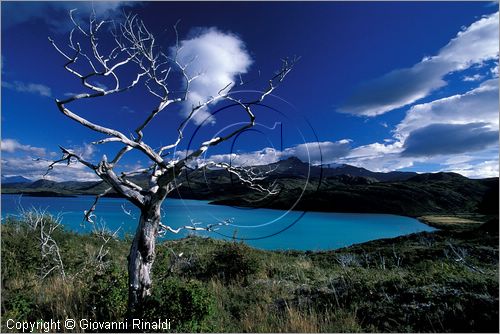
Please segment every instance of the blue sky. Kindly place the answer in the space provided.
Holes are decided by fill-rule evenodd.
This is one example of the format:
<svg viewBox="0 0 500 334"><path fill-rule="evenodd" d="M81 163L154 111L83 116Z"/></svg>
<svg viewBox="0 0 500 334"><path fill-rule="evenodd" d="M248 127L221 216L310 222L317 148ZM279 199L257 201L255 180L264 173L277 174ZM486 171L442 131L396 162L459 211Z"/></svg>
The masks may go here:
<svg viewBox="0 0 500 334"><path fill-rule="evenodd" d="M137 13L157 39L158 44L167 52L175 45L174 23L181 19L178 26L183 62L197 56L190 67L191 73L203 72L202 78L194 83L188 104L166 109L145 131L145 141L154 148L175 141L176 129L190 105L205 100L231 81L244 82L238 95L243 99L255 96L252 90L265 89L268 80L279 67L281 58L297 56L301 58L279 88L265 100L266 106L256 108L257 130L244 133L235 141L207 151L205 158L218 161L233 160L242 164L261 164L292 156L314 163L346 163L377 171L408 170L420 172L453 171L471 177L498 176L498 24L498 3L486 2L289 2L219 2L151 2L147 3L97 2L93 6L99 18L120 20L123 11ZM75 17L87 21L93 4L84 2L2 2L2 175L21 175L36 180L43 175L49 160L59 157L58 144L74 150L96 162L105 154L110 155L120 147L115 144L95 145L91 143L104 137L77 124L60 113L53 101L86 91L77 79L63 68L64 58L48 43L47 36L52 37L60 47L68 51L68 32L73 28L67 12L76 7ZM92 121L130 133L148 114L158 102L141 87L134 91L75 104L75 111ZM247 121L245 114L234 108L223 109L224 103L220 102L198 113L186 130L185 139L171 156L175 158L198 143L231 129L235 123ZM86 179L96 178L84 166L76 165L56 167L47 177L55 180ZM123 169L133 169L148 164L140 152L131 152L123 160ZM105 50L111 40L103 35L101 45ZM123 73L124 80L133 76L133 68ZM218 109L222 110L202 123L205 118ZM98 82L108 89L112 82Z"/></svg>

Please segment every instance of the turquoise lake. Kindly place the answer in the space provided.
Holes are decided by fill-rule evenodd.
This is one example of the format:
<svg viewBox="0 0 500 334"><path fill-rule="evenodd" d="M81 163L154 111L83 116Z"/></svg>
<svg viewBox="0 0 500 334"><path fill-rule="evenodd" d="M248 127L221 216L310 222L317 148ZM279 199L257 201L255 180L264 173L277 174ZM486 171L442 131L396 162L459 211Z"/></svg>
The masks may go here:
<svg viewBox="0 0 500 334"><path fill-rule="evenodd" d="M376 239L394 237L424 231L430 231L434 229L412 218L387 214L327 213L314 212L286 211L266 209L252 209L213 205L205 201L174 199L167 199L163 205L164 217L162 222L174 228L186 225L204 226L230 220L230 226L220 226L217 231L188 232L196 235L227 239L237 238L254 247L264 249L325 250L339 248ZM62 224L68 229L81 233L89 233L92 229L91 223L83 223L83 211L90 208L95 198L91 196L67 197L32 197L16 195L1 195L2 220L11 215L18 215L20 206L27 210L32 207L44 209L53 214L62 213ZM138 210L123 199L109 198L101 198L97 207L95 221L99 224L104 222L111 231L120 228L120 235L134 232L137 224ZM169 233L164 239L174 239L186 236L188 231L176 235Z"/></svg>

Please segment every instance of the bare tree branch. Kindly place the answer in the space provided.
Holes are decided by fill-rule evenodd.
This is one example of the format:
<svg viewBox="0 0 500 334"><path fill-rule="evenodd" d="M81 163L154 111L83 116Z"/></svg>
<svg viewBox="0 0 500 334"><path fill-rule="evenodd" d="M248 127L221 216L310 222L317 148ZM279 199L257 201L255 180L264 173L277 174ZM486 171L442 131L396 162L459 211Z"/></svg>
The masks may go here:
<svg viewBox="0 0 500 334"><path fill-rule="evenodd" d="M264 192L270 195L275 195L279 193L279 190L275 183L271 184L272 188L268 187L265 187L258 183L258 182L266 179L266 175L269 172L261 173L256 173L253 171L253 167L246 168L233 166L227 163L219 162L208 162L205 166L205 168L210 167L218 167L224 169L229 172L236 176L241 182L246 184L250 188L256 190L260 192Z"/></svg>
<svg viewBox="0 0 500 334"><path fill-rule="evenodd" d="M216 137L202 143L200 147L185 158L176 163L177 169L184 167L186 163L198 157L205 152L208 148L219 144L254 126L255 122L255 116L250 108L262 102L266 96L272 93L272 92L291 70L298 58L294 58L294 60L290 61L286 59L281 61L283 62L281 70L271 79L269 81L268 89L263 92L258 99L250 102L243 102L231 96L230 92L222 96L224 98L235 103L243 108L249 117L249 122L236 130L224 136Z"/></svg>
<svg viewBox="0 0 500 334"><path fill-rule="evenodd" d="M71 150L61 147L62 158L51 163L48 167L47 174L58 164L82 163L111 187L96 197L90 209L85 211L84 220L92 223L98 200L112 189L140 209L140 216L135 236L132 242L128 259L129 283L129 309L131 313L150 292L152 283L151 270L155 255L155 244L157 236L164 233L178 233L182 231L214 231L224 225L228 225L229 221L203 226L196 222L176 229L161 223L162 215L161 206L168 194L180 185L177 178L183 170L187 170L191 164L210 148L227 141L255 125L255 115L252 108L261 103L283 80L290 71L297 59L283 60L282 68L269 80L267 88L254 100L245 102L235 97L232 91L236 84L232 82L221 88L216 97L207 97L205 101L191 107L190 111L177 127L177 136L171 143L154 149L144 141L144 131L159 114L177 104L187 102L192 83L204 73L192 73L190 65L197 60L196 56L183 64L179 59L180 46L177 22L174 26L176 41L174 49L165 54L153 35L137 15L127 14L122 22L98 20L94 10L85 26L73 17L74 9L69 14L74 27L69 34L69 45L63 49L52 39L48 38L54 48L64 59L64 68L81 83L84 91L55 102L60 112L77 123L104 136L93 145L104 145L117 142L120 146L109 162L105 154L98 163L93 163ZM97 99L126 92L141 87L154 99L154 105L136 125L129 136L118 129L91 121L74 110L73 104L90 99ZM178 147L183 140L186 127L197 113L220 101L225 101L237 107L241 107L248 117L248 121L232 132L205 141L182 159L168 156L167 151ZM272 195L278 193L274 182L264 186L266 174L252 168L236 167L229 164L204 162L199 168L223 168L235 176L250 188ZM134 150L141 152L150 162L151 166L132 171L114 171L121 169L118 165L125 155ZM149 185L145 187L136 183L132 176L143 174L149 175ZM102 262L107 253L106 245L110 239L106 238L97 255L98 261ZM182 89L174 92L171 87L178 84L179 77L174 77L172 73L180 74ZM124 78L123 73L132 73L131 77ZM240 76L240 85L244 81Z"/></svg>
<svg viewBox="0 0 500 334"><path fill-rule="evenodd" d="M192 220L192 225L188 225L182 226L176 229L173 229L172 227L165 225L161 223L159 225L162 230L159 234L163 234L167 231L172 233L177 234L184 230L191 231L213 231L217 230L219 226L225 226L229 225L232 221L228 219L224 221L213 224L209 224L205 226L200 227L195 225L199 225L201 223L197 223L193 221Z"/></svg>
<svg viewBox="0 0 500 334"><path fill-rule="evenodd" d="M99 199L109 193L113 188L111 187L109 188L108 188L102 193L96 196L96 197L90 209L88 210L84 210L84 221L86 221L92 224L94 224L93 217L94 219L95 215L94 213Z"/></svg>
<svg viewBox="0 0 500 334"><path fill-rule="evenodd" d="M452 243L448 241L447 244L448 246L452 251L455 256L455 261L463 264L467 267L474 271L482 273L484 273L484 271L479 268L478 268L471 264L466 260L467 256L467 252L465 249L461 248L455 248Z"/></svg>
<svg viewBox="0 0 500 334"><path fill-rule="evenodd" d="M42 262L42 266L40 269L40 277L43 279L50 275L54 270L58 270L64 281L66 275L58 244L53 237L54 232L60 227L62 219L60 215L55 217L48 214L45 210L33 208L26 210L21 207L21 211L22 221L27 224L31 230L38 233L38 239L40 247L40 253Z"/></svg>
<svg viewBox="0 0 500 334"><path fill-rule="evenodd" d="M53 171L54 166L63 162L64 162L68 165L72 164L72 159L76 160L91 169L95 170L96 166L89 162L88 162L75 153L61 146L59 146L63 154L62 158L58 160L54 161L50 164L49 165L47 170L45 174L43 175L46 176L52 169Z"/></svg>

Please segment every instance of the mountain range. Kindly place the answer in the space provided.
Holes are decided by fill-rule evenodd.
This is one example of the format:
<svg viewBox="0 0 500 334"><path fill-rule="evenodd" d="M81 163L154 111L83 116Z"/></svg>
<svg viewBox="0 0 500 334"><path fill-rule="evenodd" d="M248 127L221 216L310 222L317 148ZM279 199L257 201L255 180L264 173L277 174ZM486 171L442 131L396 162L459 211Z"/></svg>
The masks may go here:
<svg viewBox="0 0 500 334"><path fill-rule="evenodd" d="M319 211L389 213L416 216L427 214L498 214L498 178L478 179L469 179L459 174L446 172L417 174L413 172L373 172L363 168L346 165L337 165L332 168L321 166L312 166L296 158L292 157L269 165L255 166L255 170L268 171L267 178L260 183L265 187L275 189L277 194L269 195L253 190L225 170L199 170L179 176L180 186L169 196L177 198L210 200L215 204L232 205L236 206ZM2 178L2 193L24 194L34 196L57 196L96 195L103 192L107 187L102 181L89 181L85 182L73 181L57 182L43 179L33 182L23 177ZM146 177L138 176L130 179L140 185L147 185ZM108 196L119 196L115 192Z"/></svg>

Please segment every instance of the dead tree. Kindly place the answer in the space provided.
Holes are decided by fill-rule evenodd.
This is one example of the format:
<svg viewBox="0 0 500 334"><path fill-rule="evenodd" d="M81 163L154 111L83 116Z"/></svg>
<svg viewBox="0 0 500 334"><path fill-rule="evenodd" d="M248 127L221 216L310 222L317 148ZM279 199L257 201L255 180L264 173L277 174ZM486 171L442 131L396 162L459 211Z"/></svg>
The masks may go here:
<svg viewBox="0 0 500 334"><path fill-rule="evenodd" d="M175 232L179 231L161 223L160 207L169 193L178 187L176 179L186 168L206 168L212 166L225 169L236 176L252 189L273 192L259 184L260 178L248 171L234 166L206 161L200 162L202 154L209 149L232 138L255 125L255 116L252 110L255 105L259 105L272 92L291 70L295 60L283 60L281 69L274 74L260 94L250 101L243 101L235 97L233 90L235 83L229 82L214 96L192 107L189 114L178 126L175 140L170 144L155 149L146 142L144 131L157 115L175 105L186 102L191 83L204 74L189 75L188 64L181 63L178 58L179 40L175 25L176 40L173 52L164 52L153 35L136 15L125 15L123 22L99 21L93 13L85 25L76 21L71 10L69 14L75 28L70 32L68 47L62 48L53 40L48 38L52 45L65 59L64 68L79 80L87 92L55 100L58 110L72 120L105 137L92 144L120 143L121 147L110 160L104 155L99 163L94 163L69 149L61 147L63 157L49 165L48 172L57 164L79 162L94 171L109 187L106 192L113 190L139 208L140 216L128 259L129 291L129 311L133 312L150 292L152 285L151 269L155 259L155 244L157 236L163 232ZM119 94L136 88L143 84L156 101L155 106L144 119L139 122L133 134L127 135L120 131L91 121L76 113L70 105L78 102ZM196 112L223 100L243 110L248 117L248 122L228 134L208 139L183 158L169 158L168 151L176 149L183 139L183 132ZM132 150L140 151L151 163L149 168L116 174L115 170L123 156ZM147 187L142 187L132 181L131 175L148 174L149 183ZM180 75L183 81L181 92L171 89L173 73ZM89 210L85 211L85 218L91 222L100 194ZM186 226L180 229L193 230L212 230L214 225L203 227ZM99 84L99 79L113 80L113 87L107 88ZM120 74L125 69L134 76L127 81ZM113 46L112 51L104 51L104 46L109 48L109 40ZM108 43L102 43L107 37Z"/></svg>
<svg viewBox="0 0 500 334"><path fill-rule="evenodd" d="M60 215L56 216L49 215L45 210L33 208L26 210L21 207L21 221L25 223L30 229L37 234L37 239L39 243L41 259L40 278L44 279L53 273L59 271L63 280L66 279L66 275L60 251L59 245L53 237L54 233L61 225L62 218Z"/></svg>

